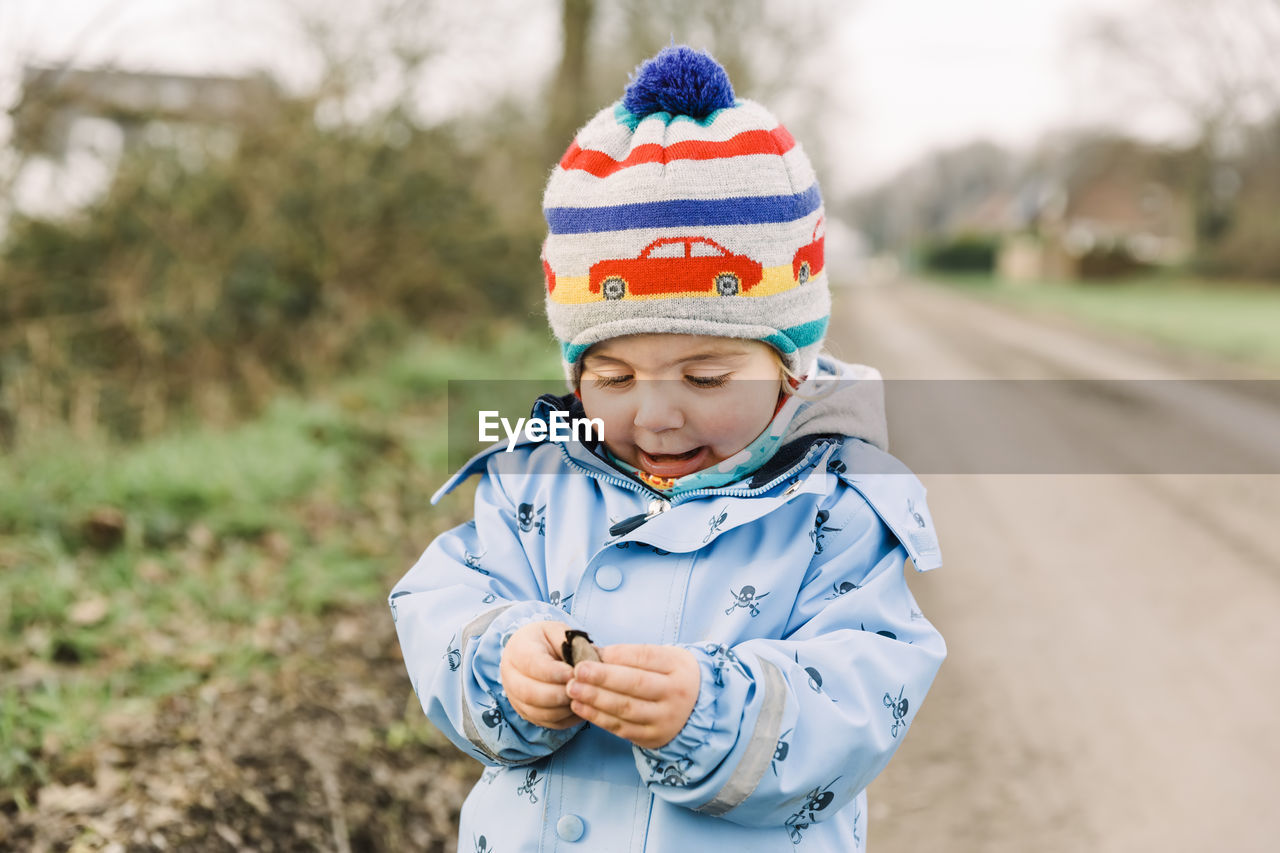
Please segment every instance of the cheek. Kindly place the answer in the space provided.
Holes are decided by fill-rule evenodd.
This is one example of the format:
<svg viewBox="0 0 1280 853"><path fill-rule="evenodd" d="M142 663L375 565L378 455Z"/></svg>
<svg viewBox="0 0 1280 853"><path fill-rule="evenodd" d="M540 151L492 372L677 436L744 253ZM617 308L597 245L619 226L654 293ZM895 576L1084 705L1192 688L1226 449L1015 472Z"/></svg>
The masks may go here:
<svg viewBox="0 0 1280 853"><path fill-rule="evenodd" d="M604 423L604 436L607 442L616 438L621 438L628 434L633 420L633 413L630 406L618 395L610 396L583 389L580 394L584 410L588 418L598 418Z"/></svg>
<svg viewBox="0 0 1280 853"><path fill-rule="evenodd" d="M725 398L717 405L705 408L702 424L706 434L715 437L715 445L721 450L736 452L751 442L767 425L772 417L776 403L776 395L770 396L757 393L746 393Z"/></svg>

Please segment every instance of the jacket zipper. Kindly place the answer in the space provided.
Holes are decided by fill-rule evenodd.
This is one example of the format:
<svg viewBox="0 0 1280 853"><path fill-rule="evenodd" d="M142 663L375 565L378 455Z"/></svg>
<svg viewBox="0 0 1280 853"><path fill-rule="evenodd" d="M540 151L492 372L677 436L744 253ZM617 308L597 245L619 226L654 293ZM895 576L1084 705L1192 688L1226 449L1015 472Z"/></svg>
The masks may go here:
<svg viewBox="0 0 1280 853"><path fill-rule="evenodd" d="M648 511L625 519L611 526L609 530L611 536L617 537L626 535L636 529L649 520L665 511L671 506L670 502L664 499L652 499L649 504Z"/></svg>
<svg viewBox="0 0 1280 853"><path fill-rule="evenodd" d="M610 535L615 537L624 535L634 530L650 519L664 512L671 506L671 502L659 496L654 492L634 481L614 476L605 472L588 468L570 457L566 448L561 444L562 455L569 466L585 474L641 494L651 495L646 512L623 519L610 527Z"/></svg>
<svg viewBox="0 0 1280 853"><path fill-rule="evenodd" d="M673 505L678 505L691 497L711 494L737 497L748 496L760 492L768 491L805 468L810 466L813 458L821 454L831 444L819 444L812 447L798 463L761 487L723 491L712 488L695 490L682 494L674 501Z"/></svg>
<svg viewBox="0 0 1280 853"><path fill-rule="evenodd" d="M695 490L679 496L673 501L663 498L635 481L613 476L605 472L588 468L570 457L566 448L561 444L562 455L571 468L641 494L652 495L646 512L623 519L610 527L610 535L615 537L627 535L649 520L692 497L711 494L735 497L747 496L769 490L811 464L811 459L825 450L830 444L819 444L812 447L797 464L763 486L752 488L727 491L710 488Z"/></svg>

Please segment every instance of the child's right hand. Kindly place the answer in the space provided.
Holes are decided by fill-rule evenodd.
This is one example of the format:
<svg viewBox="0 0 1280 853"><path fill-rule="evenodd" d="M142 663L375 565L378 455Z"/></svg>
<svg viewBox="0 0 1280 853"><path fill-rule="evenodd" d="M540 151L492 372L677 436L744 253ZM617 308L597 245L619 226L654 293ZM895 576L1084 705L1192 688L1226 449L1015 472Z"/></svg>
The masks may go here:
<svg viewBox="0 0 1280 853"><path fill-rule="evenodd" d="M574 674L572 668L561 659L559 650L569 626L555 620L529 623L513 633L503 649L500 664L500 676L508 699L521 717L533 724L552 729L566 729L583 721L572 712L565 686Z"/></svg>

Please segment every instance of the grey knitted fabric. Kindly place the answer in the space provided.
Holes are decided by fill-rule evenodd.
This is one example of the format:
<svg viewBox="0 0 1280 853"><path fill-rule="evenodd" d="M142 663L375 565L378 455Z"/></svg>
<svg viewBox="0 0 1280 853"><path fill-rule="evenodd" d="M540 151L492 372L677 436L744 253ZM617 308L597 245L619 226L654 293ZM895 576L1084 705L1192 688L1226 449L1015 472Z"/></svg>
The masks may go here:
<svg viewBox="0 0 1280 853"><path fill-rule="evenodd" d="M543 201L549 232L543 248L547 314L571 379L581 355L595 342L637 333L676 333L756 339L774 346L792 372L803 373L822 345L831 308L824 261L824 208L814 172L804 152L778 120L757 103L736 99L702 117L660 111L640 116L626 108L627 99L604 109L582 128L550 177ZM638 71L643 76L672 52L670 48ZM722 70L703 54L700 69Z"/></svg>

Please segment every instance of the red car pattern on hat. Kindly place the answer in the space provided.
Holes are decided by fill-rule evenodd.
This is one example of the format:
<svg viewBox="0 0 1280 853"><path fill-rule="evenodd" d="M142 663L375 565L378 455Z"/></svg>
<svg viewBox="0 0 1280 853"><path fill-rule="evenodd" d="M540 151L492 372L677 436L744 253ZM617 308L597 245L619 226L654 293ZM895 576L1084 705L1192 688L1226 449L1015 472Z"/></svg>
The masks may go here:
<svg viewBox="0 0 1280 853"><path fill-rule="evenodd" d="M762 265L746 256L734 254L716 242L702 237L674 237L658 239L647 245L638 258L602 260L592 265L589 272L589 290L609 300L621 299L627 295L677 294L681 293L732 296L749 290L760 282L763 276Z"/></svg>
<svg viewBox="0 0 1280 853"><path fill-rule="evenodd" d="M820 217L815 225L811 242L798 249L793 260L793 275L798 284L803 284L822 271L824 264L824 249L825 237L824 218Z"/></svg>
<svg viewBox="0 0 1280 853"><path fill-rule="evenodd" d="M556 282L554 273L544 255L541 260L546 285L548 293L554 292Z"/></svg>

